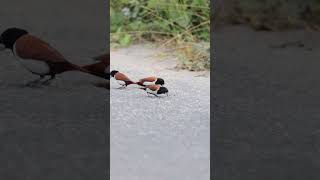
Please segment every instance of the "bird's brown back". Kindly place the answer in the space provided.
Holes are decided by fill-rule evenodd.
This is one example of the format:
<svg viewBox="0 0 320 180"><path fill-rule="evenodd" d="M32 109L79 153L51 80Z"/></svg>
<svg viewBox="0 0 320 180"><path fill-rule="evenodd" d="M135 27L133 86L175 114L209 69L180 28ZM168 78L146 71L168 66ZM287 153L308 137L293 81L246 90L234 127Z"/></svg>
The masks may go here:
<svg viewBox="0 0 320 180"><path fill-rule="evenodd" d="M40 39L31 35L25 35L21 37L16 41L16 54L22 58L27 59L39 60L53 63L60 62L66 62L66 61L63 55L61 54L47 43Z"/></svg>
<svg viewBox="0 0 320 180"><path fill-rule="evenodd" d="M115 78L116 80L120 80L124 81L133 82L132 80L128 78L125 74L118 72L117 74L116 72Z"/></svg>
<svg viewBox="0 0 320 180"><path fill-rule="evenodd" d="M138 81L142 83L147 82L152 82L156 81L157 78L155 77L148 77L146 78L141 79Z"/></svg>
<svg viewBox="0 0 320 180"><path fill-rule="evenodd" d="M157 91L160 87L159 85L149 85L145 87L153 91Z"/></svg>

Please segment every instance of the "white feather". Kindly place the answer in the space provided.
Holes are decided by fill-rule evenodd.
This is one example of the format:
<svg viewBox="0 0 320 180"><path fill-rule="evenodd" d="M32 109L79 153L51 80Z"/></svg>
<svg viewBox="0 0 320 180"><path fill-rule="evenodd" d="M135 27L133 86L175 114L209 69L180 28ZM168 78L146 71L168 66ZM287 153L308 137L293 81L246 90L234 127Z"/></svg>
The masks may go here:
<svg viewBox="0 0 320 180"><path fill-rule="evenodd" d="M157 94L157 91L152 91L152 90L148 88L147 87L146 92L153 94Z"/></svg>
<svg viewBox="0 0 320 180"><path fill-rule="evenodd" d="M123 86L124 84L125 86L125 82L120 80L117 80L117 83Z"/></svg>
<svg viewBox="0 0 320 180"><path fill-rule="evenodd" d="M144 82L143 85L146 86L151 85L155 85L155 81L151 82Z"/></svg>

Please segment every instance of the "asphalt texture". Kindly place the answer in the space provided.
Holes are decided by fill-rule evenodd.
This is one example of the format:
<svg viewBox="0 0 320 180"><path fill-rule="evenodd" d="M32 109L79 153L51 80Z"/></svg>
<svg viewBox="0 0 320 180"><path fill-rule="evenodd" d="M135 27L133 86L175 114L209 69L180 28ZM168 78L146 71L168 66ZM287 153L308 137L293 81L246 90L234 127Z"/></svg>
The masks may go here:
<svg viewBox="0 0 320 180"><path fill-rule="evenodd" d="M169 91L169 96L160 97L148 96L147 93L135 86L130 86L125 89L116 89L120 86L116 82L111 80L110 108L111 112L111 149L111 161L110 178L113 180L122 180L126 179L137 180L193 180L198 179L204 180L209 179L210 175L209 169L210 155L209 149L210 143L210 76L208 72L202 72L198 73L185 71L178 71L173 68L177 62L177 55L173 54L167 57L161 56L162 52L158 47L146 45L137 45L127 48L119 49L111 51L111 70L117 70L124 73L135 81L141 78L152 76L156 76L165 79L165 86Z"/></svg>
<svg viewBox="0 0 320 180"><path fill-rule="evenodd" d="M109 150L108 123L109 115L108 111L109 97L108 91L96 87L91 84L101 80L95 77L86 74L75 72L69 72L59 75L49 87L30 88L23 85L27 82L38 78L23 68L13 56L11 51L0 52L0 179L21 180L43 179L48 180L68 180L72 179L83 180L99 180L108 178L108 154ZM0 32L12 26L26 29L33 35L37 36L46 41L61 52L68 60L76 64L86 64L94 62L89 57L98 55L107 49L107 30L106 18L107 19L106 3L102 1L78 1L74 0L66 1L61 0L49 1L34 0L28 1L10 0L1 1L0 10Z"/></svg>
<svg viewBox="0 0 320 180"><path fill-rule="evenodd" d="M212 158L213 178L217 180L238 180L242 179L251 180L282 180L319 179L319 170L320 166L319 153L320 123L319 119L320 65L320 37L318 32L306 31L272 32L257 32L245 27L226 27L216 31L214 36L216 49L216 59L212 82L212 104L214 111L211 131L212 135Z"/></svg>

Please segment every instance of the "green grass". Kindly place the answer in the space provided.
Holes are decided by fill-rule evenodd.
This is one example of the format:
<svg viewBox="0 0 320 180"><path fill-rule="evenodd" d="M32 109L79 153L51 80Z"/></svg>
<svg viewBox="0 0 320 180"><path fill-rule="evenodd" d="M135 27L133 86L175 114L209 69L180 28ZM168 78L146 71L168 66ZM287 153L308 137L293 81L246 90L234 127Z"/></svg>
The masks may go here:
<svg viewBox="0 0 320 180"><path fill-rule="evenodd" d="M210 0L112 0L111 3L110 15L111 19L111 43L112 47L119 47L128 46L136 42L151 41L159 44L163 47L175 47L181 60L181 63L179 67L191 70L200 70L207 69L210 65L209 59L203 60L207 57L208 59L210 55L203 55L203 53L208 53L208 51L199 50L197 44L209 44L210 38ZM206 64L202 62L206 60Z"/></svg>

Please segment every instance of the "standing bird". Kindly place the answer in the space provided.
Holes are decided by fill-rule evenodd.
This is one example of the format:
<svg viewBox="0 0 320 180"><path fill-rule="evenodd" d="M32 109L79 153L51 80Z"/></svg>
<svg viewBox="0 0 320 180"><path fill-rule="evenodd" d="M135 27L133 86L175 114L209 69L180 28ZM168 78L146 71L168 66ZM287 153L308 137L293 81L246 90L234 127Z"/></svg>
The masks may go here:
<svg viewBox="0 0 320 180"><path fill-rule="evenodd" d="M133 84L137 84L130 79L124 74L118 71L114 70L109 74L119 83L117 84L119 84L123 87L128 87L126 86Z"/></svg>
<svg viewBox="0 0 320 180"><path fill-rule="evenodd" d="M99 62L88 65L82 66L82 68L90 72L95 75L106 79L110 79L109 66L110 68L110 54L108 53L101 55L93 58L94 60L99 61Z"/></svg>
<svg viewBox="0 0 320 180"><path fill-rule="evenodd" d="M152 77L149 77L141 79L136 83L141 86L154 85L159 85L163 86L165 83L163 79L162 78Z"/></svg>
<svg viewBox="0 0 320 180"><path fill-rule="evenodd" d="M142 88L139 89L145 90L148 94L151 94L158 97L158 95L165 94L169 95L168 94L168 89L165 87L158 85L148 85Z"/></svg>
<svg viewBox="0 0 320 180"><path fill-rule="evenodd" d="M42 83L43 85L47 85L54 79L56 75L68 71L79 71L87 73L91 73L86 70L78 66L67 61L59 52L44 41L36 37L31 35L25 30L17 28L9 28L3 32L0 36L0 42L4 47L4 49L10 49L20 63L28 70L32 73L36 75L40 76L40 78L30 82L26 85L34 84L40 82L46 75L51 77Z"/></svg>

